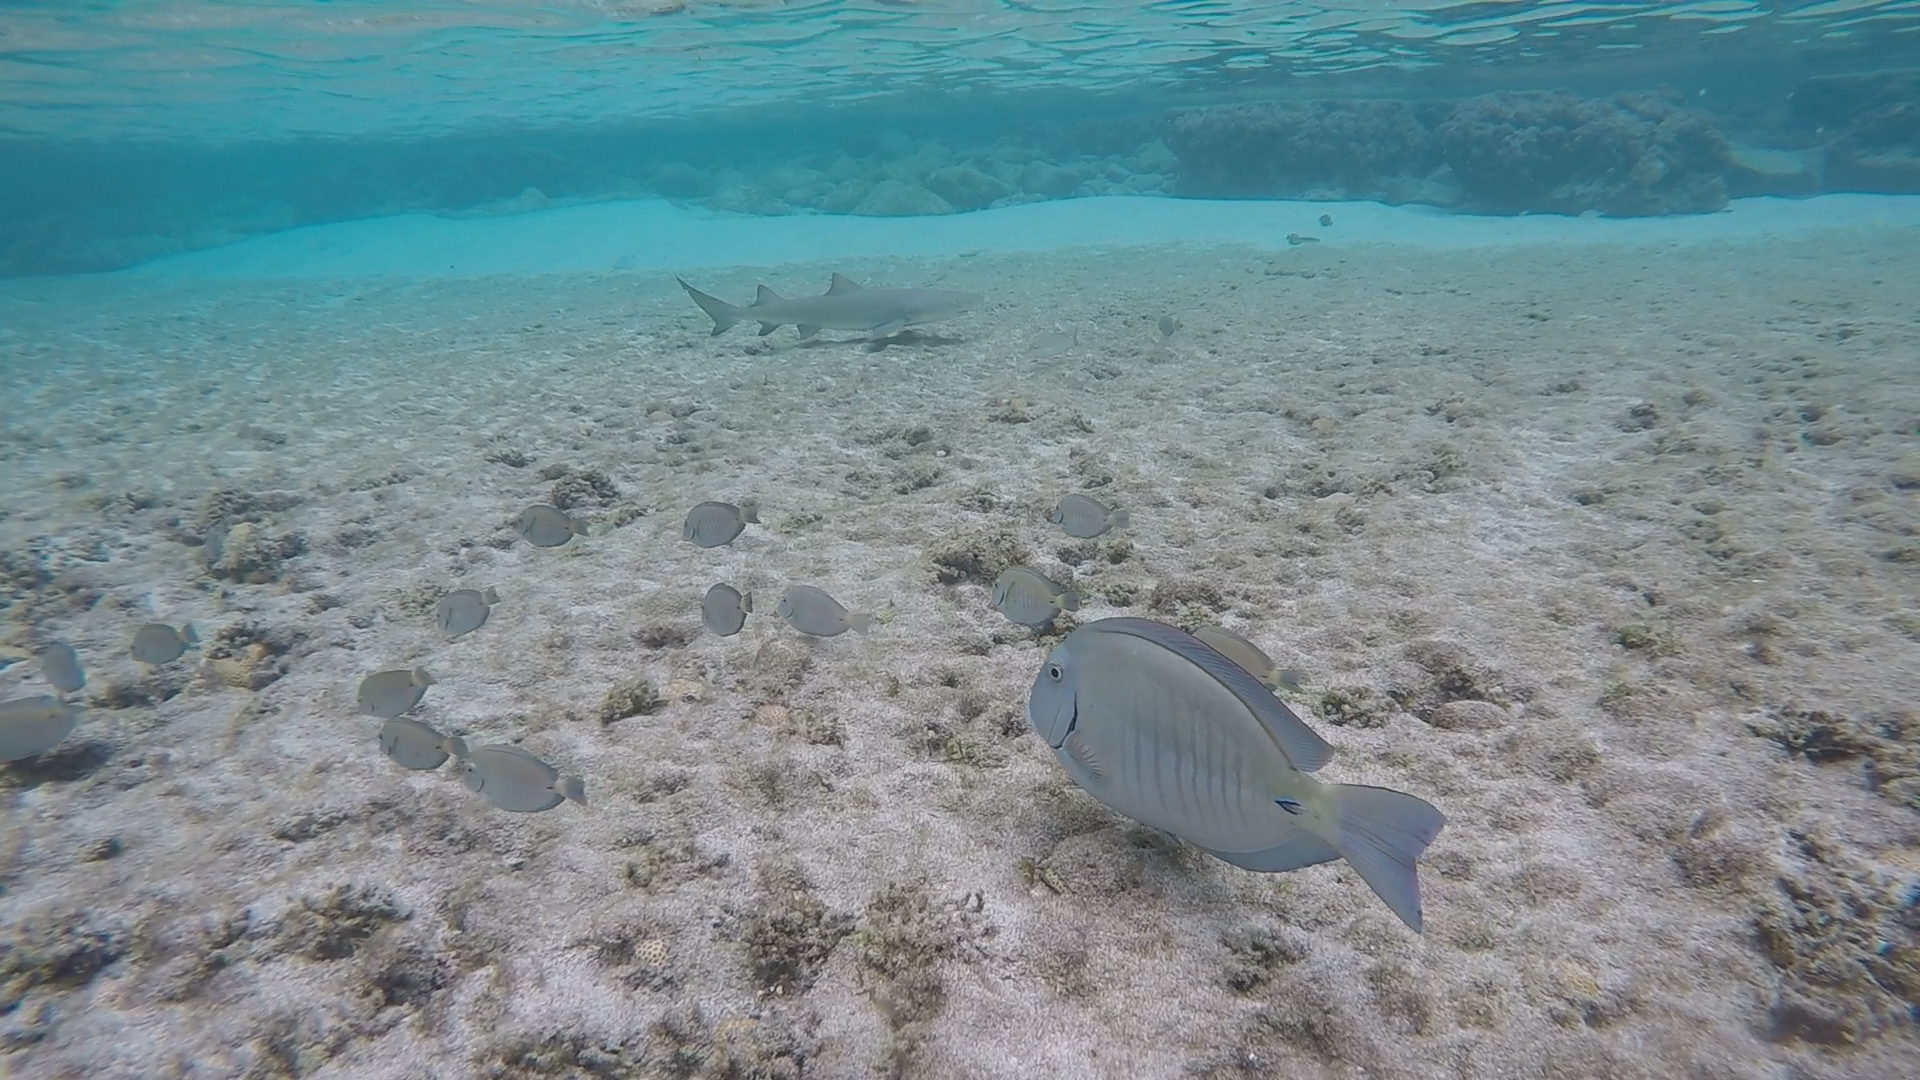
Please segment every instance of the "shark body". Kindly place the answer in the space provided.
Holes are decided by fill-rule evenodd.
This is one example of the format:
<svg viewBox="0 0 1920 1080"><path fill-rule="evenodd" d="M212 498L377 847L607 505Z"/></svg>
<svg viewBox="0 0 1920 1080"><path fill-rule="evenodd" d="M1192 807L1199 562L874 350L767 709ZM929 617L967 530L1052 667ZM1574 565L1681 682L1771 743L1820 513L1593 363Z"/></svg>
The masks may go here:
<svg viewBox="0 0 1920 1080"><path fill-rule="evenodd" d="M758 321L762 337L785 325L795 325L804 340L824 329L862 331L872 338L885 338L908 326L923 324L950 318L979 304L981 296L954 290L907 288L867 289L836 272L828 292L819 296L787 299L762 284L752 305L736 306L702 292L676 278L693 300L714 320L714 337L741 321Z"/></svg>

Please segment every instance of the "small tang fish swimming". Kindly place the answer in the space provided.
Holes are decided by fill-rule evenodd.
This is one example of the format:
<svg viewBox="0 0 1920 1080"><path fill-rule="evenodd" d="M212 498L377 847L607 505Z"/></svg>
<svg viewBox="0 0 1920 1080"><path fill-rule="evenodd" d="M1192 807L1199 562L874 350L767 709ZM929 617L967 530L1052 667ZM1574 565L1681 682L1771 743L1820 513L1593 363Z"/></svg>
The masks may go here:
<svg viewBox="0 0 1920 1080"><path fill-rule="evenodd" d="M1038 629L1048 627L1062 611L1078 611L1081 601L1079 595L1032 569L1022 566L1011 566L1001 573L992 586L991 596L994 607L1014 623Z"/></svg>
<svg viewBox="0 0 1920 1080"><path fill-rule="evenodd" d="M373 673L362 681L357 694L357 699L362 712L384 719L395 718L415 708L421 701L426 690L436 682L424 667L410 670L390 670Z"/></svg>
<svg viewBox="0 0 1920 1080"><path fill-rule="evenodd" d="M86 678L75 650L68 644L62 641L54 641L39 655L39 664L43 675L51 685L64 694L75 693L86 685Z"/></svg>
<svg viewBox="0 0 1920 1080"><path fill-rule="evenodd" d="M1328 762L1334 750L1247 672L1204 642L1172 626L1136 617L1091 622L1073 631L1048 655L1032 685L1026 716L1076 783L1109 808L1187 840L1229 863L1254 871L1280 872L1343 858L1393 912L1418 933L1423 921L1415 863L1447 821L1441 811L1415 796L1379 787L1321 783L1308 775Z"/></svg>
<svg viewBox="0 0 1920 1080"><path fill-rule="evenodd" d="M709 630L719 636L726 637L738 634L744 626L747 614L753 611L751 593L741 593L725 583L716 583L705 594L702 604L703 622Z"/></svg>
<svg viewBox="0 0 1920 1080"><path fill-rule="evenodd" d="M468 750L463 740L455 736L446 736L428 725L403 717L394 717L386 720L379 734L379 742L386 755L405 768L412 770L431 770L439 768L450 756L466 758Z"/></svg>
<svg viewBox="0 0 1920 1080"><path fill-rule="evenodd" d="M531 544L541 547L557 547L565 544L575 536L585 536L589 534L586 525L553 506L535 503L523 510L516 520L516 532Z"/></svg>
<svg viewBox="0 0 1920 1080"><path fill-rule="evenodd" d="M562 777L556 769L519 747L504 744L477 747L466 756L463 781L469 789L482 794L493 807L510 812L539 812L553 808L566 799L585 806L587 802L582 778Z"/></svg>
<svg viewBox="0 0 1920 1080"><path fill-rule="evenodd" d="M190 647L200 642L191 624L177 630L169 624L151 623L142 626L135 632L130 649L130 656L138 662L152 666L164 665L178 659Z"/></svg>
<svg viewBox="0 0 1920 1080"><path fill-rule="evenodd" d="M825 637L837 636L851 629L866 633L876 620L872 614L851 613L825 591L813 586L798 585L787 588L777 607L777 614L797 631L814 636Z"/></svg>
<svg viewBox="0 0 1920 1080"><path fill-rule="evenodd" d="M1219 626L1205 626L1192 631L1195 636L1237 664L1271 690L1286 689L1293 693L1300 693L1302 673L1292 669L1278 669L1272 659L1245 637Z"/></svg>
<svg viewBox="0 0 1920 1080"><path fill-rule="evenodd" d="M1131 522L1128 511L1111 509L1099 501L1084 495L1071 494L1062 498L1049 518L1071 537L1086 539L1097 537L1115 528L1127 528Z"/></svg>
<svg viewBox="0 0 1920 1080"><path fill-rule="evenodd" d="M759 524L757 503L749 500L737 507L729 503L708 501L698 504L689 511L683 523L682 537L699 547L708 548L726 545L739 536L747 523Z"/></svg>
<svg viewBox="0 0 1920 1080"><path fill-rule="evenodd" d="M73 731L82 715L81 708L50 695L38 695L0 702L0 762L16 761L42 753L61 742Z"/></svg>
<svg viewBox="0 0 1920 1080"><path fill-rule="evenodd" d="M441 599L436 607L436 625L444 632L456 639L480 628L486 621L490 613L490 606L498 603L500 599L495 589L490 587L483 591L468 589L454 590Z"/></svg>

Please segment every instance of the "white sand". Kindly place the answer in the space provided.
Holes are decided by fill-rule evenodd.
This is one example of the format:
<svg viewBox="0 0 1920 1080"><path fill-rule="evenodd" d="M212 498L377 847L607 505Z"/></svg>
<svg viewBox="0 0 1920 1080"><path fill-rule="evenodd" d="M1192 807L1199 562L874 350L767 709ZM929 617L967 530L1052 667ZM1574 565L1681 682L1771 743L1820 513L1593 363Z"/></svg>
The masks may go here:
<svg viewBox="0 0 1920 1080"><path fill-rule="evenodd" d="M9 611L8 647L57 636L77 646L98 692L142 677L124 651L139 622L192 620L205 638L250 622L285 655L180 668L178 697L92 713L51 767L1 769L0 986L71 958L0 1021L0 1072L27 1077L819 1076L1012 1077L1890 1077L1914 1075L1920 1042L1895 1016L1919 966L1920 821L1897 782L1920 734L1920 450L1920 199L1739 203L1730 214L1671 222L1446 219L1364 206L1306 207L1093 200L934 221L681 221L645 243L610 226L680 214L657 205L589 207L484 223L409 219L304 230L110 276L0 285L5 567L47 572ZM1277 877L1244 873L1130 827L1074 788L1019 715L1044 647L989 608L982 584L938 585L930 556L1001 532L1091 596L1081 616L1217 617L1308 674L1302 711L1359 688L1374 726L1313 721L1340 752L1322 777L1416 792L1452 818L1422 865L1428 933L1416 938L1340 862ZM440 676L417 717L476 743L512 739L585 779L593 805L527 816L490 811L452 773L406 773L382 755L352 696L365 672L417 663ZM708 331L665 267L738 299L758 280L806 293L838 268L871 282L975 289L984 307L889 347ZM762 614L731 640L698 632L698 597L719 579L773 602L785 582L817 583L857 610L894 612L874 633L810 643ZM298 531L308 546L262 585L212 581L188 543L210 491L299 496L248 515L268 538ZM603 469L638 519L556 551L529 548L508 527L552 465ZM1130 556L1081 562L1043 514L1069 488L1131 507ZM693 501L758 496L768 524L710 552L677 539ZM450 644L431 625L442 589L493 584L505 598L481 632ZM1752 732L1818 709L1853 750L1817 765ZM601 725L602 695L642 676L675 695L663 710ZM1440 715L1496 727L1449 731L1420 720L1449 696L1504 700ZM370 890L358 923L324 898L340 884ZM5 697L40 689L26 662L0 672ZM254 692L225 684L279 664L286 675ZM73 928L105 935L96 972ZM1033 347L1057 329L1078 341L1054 356Z"/></svg>

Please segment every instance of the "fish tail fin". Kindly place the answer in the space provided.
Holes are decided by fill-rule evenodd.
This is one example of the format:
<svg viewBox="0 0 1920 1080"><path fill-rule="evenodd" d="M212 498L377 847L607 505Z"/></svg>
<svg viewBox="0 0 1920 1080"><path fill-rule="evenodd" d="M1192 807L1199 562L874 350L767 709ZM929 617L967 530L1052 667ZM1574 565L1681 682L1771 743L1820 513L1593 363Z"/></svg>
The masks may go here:
<svg viewBox="0 0 1920 1080"><path fill-rule="evenodd" d="M1068 612L1075 612L1080 609L1082 598L1076 591L1069 589L1063 591L1061 595L1055 598L1061 609Z"/></svg>
<svg viewBox="0 0 1920 1080"><path fill-rule="evenodd" d="M565 777L560 780L556 788L557 792L567 799L584 806L588 805L583 778L577 777Z"/></svg>
<svg viewBox="0 0 1920 1080"><path fill-rule="evenodd" d="M1333 824L1329 842L1389 908L1416 932L1422 931L1422 912L1415 862L1446 824L1446 818L1437 808L1413 795L1378 787L1334 784L1326 794Z"/></svg>
<svg viewBox="0 0 1920 1080"><path fill-rule="evenodd" d="M759 511L759 503L755 500L744 500L738 508L741 517L744 522L755 524L760 524Z"/></svg>
<svg viewBox="0 0 1920 1080"><path fill-rule="evenodd" d="M683 288L703 311L713 319L715 325L710 335L716 336L724 332L742 319L742 309L695 289L683 280L676 278Z"/></svg>
<svg viewBox="0 0 1920 1080"><path fill-rule="evenodd" d="M199 644L200 640L196 630L191 624L187 624L182 627L179 637L189 646L194 646Z"/></svg>
<svg viewBox="0 0 1920 1080"><path fill-rule="evenodd" d="M482 599L485 604L490 605L498 604L501 601L499 595L494 587L489 586L482 594Z"/></svg>
<svg viewBox="0 0 1920 1080"><path fill-rule="evenodd" d="M1117 529L1124 529L1130 527L1130 513L1126 510L1113 510L1110 515L1109 521L1112 528Z"/></svg>
<svg viewBox="0 0 1920 1080"><path fill-rule="evenodd" d="M448 736L441 747L456 758L464 759L469 756L469 748L464 740L458 736Z"/></svg>
<svg viewBox="0 0 1920 1080"><path fill-rule="evenodd" d="M740 603L740 609L744 612L753 613L753 593L749 591L741 594Z"/></svg>
<svg viewBox="0 0 1920 1080"><path fill-rule="evenodd" d="M417 687L429 687L436 684L434 677L423 667L416 667L411 674L411 683Z"/></svg>
<svg viewBox="0 0 1920 1080"><path fill-rule="evenodd" d="M875 615L863 613L848 613L845 618L850 628L858 632L867 633L877 622Z"/></svg>

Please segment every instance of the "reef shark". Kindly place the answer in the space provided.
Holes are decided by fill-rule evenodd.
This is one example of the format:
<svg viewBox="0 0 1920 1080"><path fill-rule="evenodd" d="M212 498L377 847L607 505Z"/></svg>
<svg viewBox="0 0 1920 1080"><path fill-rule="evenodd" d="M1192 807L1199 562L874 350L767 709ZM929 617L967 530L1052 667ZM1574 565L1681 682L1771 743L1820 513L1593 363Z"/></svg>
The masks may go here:
<svg viewBox="0 0 1920 1080"><path fill-rule="evenodd" d="M803 340L825 329L863 331L871 338L885 338L906 327L947 319L980 304L981 296L960 291L912 288L865 288L836 272L825 295L792 299L783 298L765 285L760 285L752 305L736 306L701 292L676 277L689 296L714 320L714 337L741 321L759 321L761 337L784 325L795 324Z"/></svg>

